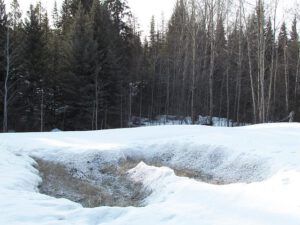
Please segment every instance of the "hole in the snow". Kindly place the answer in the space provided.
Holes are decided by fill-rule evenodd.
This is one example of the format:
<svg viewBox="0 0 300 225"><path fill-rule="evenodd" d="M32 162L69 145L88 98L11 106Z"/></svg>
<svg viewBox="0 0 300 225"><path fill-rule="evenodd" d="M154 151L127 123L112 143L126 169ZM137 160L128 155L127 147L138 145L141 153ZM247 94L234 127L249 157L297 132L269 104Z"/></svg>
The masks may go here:
<svg viewBox="0 0 300 225"><path fill-rule="evenodd" d="M127 171L135 166L128 163L118 166L109 165L109 164L98 169L92 167L88 168L89 173L83 173L79 169L73 168L69 168L68 166L52 162L39 159L35 159L38 164L38 169L42 178L42 182L39 187L40 193L59 198L65 198L75 202L79 203L84 207L90 208L102 206L113 206L124 207L131 206L140 207L144 205L143 200L150 195L149 191L143 188L142 184L134 182L128 175ZM91 164L88 161L87 164Z"/></svg>
<svg viewBox="0 0 300 225"><path fill-rule="evenodd" d="M116 163L110 162L104 162L96 157L94 160L85 162L83 163L82 168L78 168L74 165L65 165L55 162L48 161L40 159L35 159L38 165L38 169L42 178L42 182L39 186L40 193L59 198L65 198L75 202L79 203L84 207L90 208L102 206L112 206L125 207L130 206L139 207L144 206L144 200L151 194L149 190L144 188L142 184L134 182L128 175L128 171L136 167L142 161L128 157L120 160ZM179 169L173 168L176 175L196 179L209 183L220 184L220 183L214 180L212 176L206 175L200 172L186 169ZM149 165L158 167L165 166L163 163L153 160L145 162Z"/></svg>
<svg viewBox="0 0 300 225"><path fill-rule="evenodd" d="M42 178L42 182L39 188L40 192L58 198L65 198L81 204L85 207L112 206L126 207L131 206L140 207L146 204L146 198L152 193L142 183L138 183L131 178L127 171L135 168L141 161L150 166L160 167L164 166L173 169L177 176L186 177L211 184L220 185L243 182L248 183L263 180L265 175L262 171L268 171L268 166L262 159L252 158L242 155L229 159L223 150L217 148L210 150L207 154L203 154L206 147L203 146L204 151L188 151L183 155L172 151L152 156L131 156L124 154L103 152L93 153L80 159L72 160L68 160L62 163L47 161L40 159L36 159L40 173Z"/></svg>

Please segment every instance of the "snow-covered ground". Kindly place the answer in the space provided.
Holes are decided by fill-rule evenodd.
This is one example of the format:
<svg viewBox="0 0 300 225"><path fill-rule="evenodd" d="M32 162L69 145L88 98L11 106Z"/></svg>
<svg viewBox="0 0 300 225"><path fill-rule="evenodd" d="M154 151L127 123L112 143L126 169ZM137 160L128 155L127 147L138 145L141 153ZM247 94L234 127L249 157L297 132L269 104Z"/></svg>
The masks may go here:
<svg viewBox="0 0 300 225"><path fill-rule="evenodd" d="M17 134L0 134L0 224L69 224L154 225L166 224L175 225L194 225L300 225L300 124L272 124L251 126L240 128L222 128L198 126L165 126L110 130L94 132L68 132ZM38 193L38 186L41 180L32 157L61 163L72 164L83 171L87 168L84 163L96 156L106 163L115 163L121 159L130 157L143 161L128 172L131 179L142 183L147 190L151 190L151 195L146 198L144 207L101 207L89 209L65 199L57 199ZM201 172L229 184L225 185L215 185L184 177L177 177L171 168L188 169ZM160 159L166 167L155 167L145 164L154 161Z"/></svg>
<svg viewBox="0 0 300 225"><path fill-rule="evenodd" d="M133 116L128 124L131 127L154 126L163 125L193 125L191 117L185 117L170 115L157 115L154 120L153 118L152 120L148 118ZM212 126L223 127L233 127L250 125L252 124L244 123L238 123L233 121L226 118L216 117L212 117ZM210 117L208 116L203 116L199 115L194 124L201 125L208 125L210 122Z"/></svg>

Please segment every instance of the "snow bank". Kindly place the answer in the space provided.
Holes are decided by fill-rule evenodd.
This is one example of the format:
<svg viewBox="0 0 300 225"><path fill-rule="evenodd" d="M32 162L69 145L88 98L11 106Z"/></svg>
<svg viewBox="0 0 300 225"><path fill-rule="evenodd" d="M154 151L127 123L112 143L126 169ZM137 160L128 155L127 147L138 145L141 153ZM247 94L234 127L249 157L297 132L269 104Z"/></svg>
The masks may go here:
<svg viewBox="0 0 300 225"><path fill-rule="evenodd" d="M298 225L300 220L300 197L298 193L300 188L300 124L272 124L235 128L219 128L196 126L169 126L111 130L95 132L64 132L17 134L0 134L0 224L131 224L167 224L238 225L243 224L250 225ZM40 180L32 156L78 168L84 173L88 162L95 162L95 166L106 164L118 164L122 160L128 159L144 161L128 172L134 180L143 182L144 187L153 192L146 200L147 206L140 208L117 208L101 207L93 209L87 209L66 199L57 199L37 193ZM203 172L215 178L235 183L228 185L213 185L183 177L179 177L170 168L195 170ZM146 165L163 165L168 167L155 167Z"/></svg>

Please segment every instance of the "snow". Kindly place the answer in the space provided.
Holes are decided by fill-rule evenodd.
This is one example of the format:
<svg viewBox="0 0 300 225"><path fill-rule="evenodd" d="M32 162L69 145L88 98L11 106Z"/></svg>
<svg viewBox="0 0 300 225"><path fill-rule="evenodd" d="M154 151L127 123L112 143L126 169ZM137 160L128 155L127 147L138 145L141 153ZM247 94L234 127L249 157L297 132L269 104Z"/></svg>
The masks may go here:
<svg viewBox="0 0 300 225"><path fill-rule="evenodd" d="M0 224L100 224L123 225L158 224L183 225L187 224L216 225L300 225L300 124L267 124L235 128L223 128L199 126L164 126L109 130L90 132L64 132L9 134L0 134ZM58 199L38 193L38 186L41 181L32 156L56 162L76 165L83 171L87 169L84 162L96 156L104 163L117 163L121 158L133 157L142 161L128 172L132 180L142 182L146 189L151 190L151 195L146 198L144 207L101 207L89 209L65 199ZM178 177L171 168L188 169L199 171L225 182L227 185L215 185L184 177ZM153 167L148 164L158 159L163 160L166 167Z"/></svg>
<svg viewBox="0 0 300 225"><path fill-rule="evenodd" d="M141 117L134 116L131 118L131 122L128 123L129 126L134 127L148 126L169 125L189 125L193 124L192 122L192 118L190 117L185 117L170 115L159 115L152 119ZM227 127L242 126L249 125L251 124L243 123L238 123L233 121L226 118L216 117L212 117L211 119L212 125L211 123L212 126L221 127ZM210 124L210 117L208 116L202 116L200 114L195 122L195 124L200 125L206 125Z"/></svg>

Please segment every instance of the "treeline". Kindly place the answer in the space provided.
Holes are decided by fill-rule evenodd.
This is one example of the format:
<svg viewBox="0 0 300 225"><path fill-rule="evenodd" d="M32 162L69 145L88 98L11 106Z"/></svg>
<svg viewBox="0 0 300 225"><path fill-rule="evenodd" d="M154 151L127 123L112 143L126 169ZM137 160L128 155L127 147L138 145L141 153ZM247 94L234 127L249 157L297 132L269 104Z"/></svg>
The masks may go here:
<svg viewBox="0 0 300 225"><path fill-rule="evenodd" d="M14 0L8 15L4 1L0 0L0 63L1 105L0 112L3 123L3 130L30 131L44 131L56 128L63 130L80 130L101 129L127 126L128 116L128 95L130 81L137 75L140 57L142 50L139 35L134 29L134 21L126 4L118 0L108 0L104 2L88 0L64 0L60 11L56 5L51 16L43 9L41 3L31 6L24 21L20 11L18 0Z"/></svg>
<svg viewBox="0 0 300 225"><path fill-rule="evenodd" d="M238 122L256 123L282 120L292 111L299 115L299 74L300 58L296 16L289 30L285 22L277 29L276 15L266 15L264 1L258 1L253 11L245 10L243 0L232 2L225 0L178 0L168 23L157 23L153 17L149 37L142 42L137 23L124 0L64 0L61 10L55 6L50 17L40 3L30 8L24 20L17 0L13 0L9 12L3 0L0 0L0 102L0 114L4 132L9 130L24 131L45 131L57 128L64 130L88 130L127 127L132 116L152 118L158 115L175 115L181 117L190 116L195 123L198 115L206 115L226 118ZM276 13L276 4L272 7Z"/></svg>
<svg viewBox="0 0 300 225"><path fill-rule="evenodd" d="M257 1L257 5L253 9L245 8L243 0L234 1L222 0L178 0L171 18L166 29L156 30L153 19L149 43L144 46L144 51L148 54L146 58L149 65L146 77L151 77L148 87L150 94L149 100L151 108L150 115L167 114L190 116L194 122L198 115L205 115L225 118L238 122L256 123L288 121L287 116L297 115L293 118L299 120L300 113L299 84L299 68L300 64L299 51L299 38L297 30L297 18L295 14L289 30L285 22L278 26L276 13L278 1L272 1L273 5L268 6L271 15L266 15L264 1Z"/></svg>

